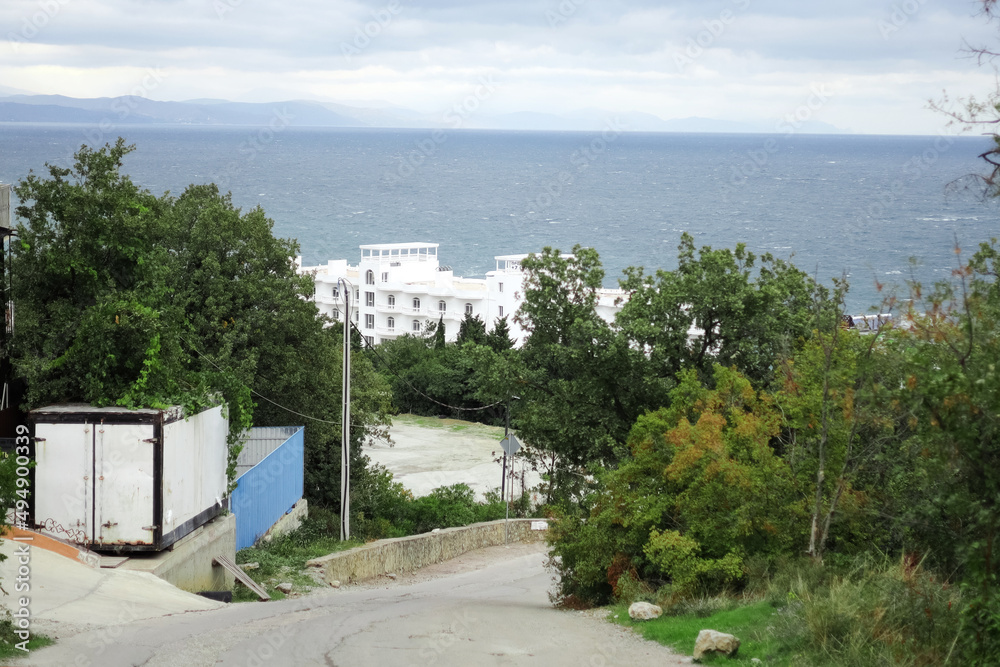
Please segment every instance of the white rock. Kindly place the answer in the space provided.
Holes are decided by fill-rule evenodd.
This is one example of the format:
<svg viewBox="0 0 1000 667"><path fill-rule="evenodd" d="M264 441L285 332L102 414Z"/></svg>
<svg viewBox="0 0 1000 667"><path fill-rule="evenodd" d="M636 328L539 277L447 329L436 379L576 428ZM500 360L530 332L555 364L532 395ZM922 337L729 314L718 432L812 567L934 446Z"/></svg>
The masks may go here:
<svg viewBox="0 0 1000 667"><path fill-rule="evenodd" d="M740 640L735 636L709 629L703 629L699 634L696 640L693 656L694 660L700 660L706 652L715 652L724 654L731 657L736 654L740 645Z"/></svg>
<svg viewBox="0 0 1000 667"><path fill-rule="evenodd" d="M330 582L330 586L334 588L340 588L342 583L338 580L333 580L335 581Z"/></svg>
<svg viewBox="0 0 1000 667"><path fill-rule="evenodd" d="M291 593L293 585L288 582L284 582L278 584L275 589L287 595Z"/></svg>
<svg viewBox="0 0 1000 667"><path fill-rule="evenodd" d="M662 615L662 610L659 606L646 602L635 602L630 606L628 611L631 618L635 620L649 620L657 618Z"/></svg>

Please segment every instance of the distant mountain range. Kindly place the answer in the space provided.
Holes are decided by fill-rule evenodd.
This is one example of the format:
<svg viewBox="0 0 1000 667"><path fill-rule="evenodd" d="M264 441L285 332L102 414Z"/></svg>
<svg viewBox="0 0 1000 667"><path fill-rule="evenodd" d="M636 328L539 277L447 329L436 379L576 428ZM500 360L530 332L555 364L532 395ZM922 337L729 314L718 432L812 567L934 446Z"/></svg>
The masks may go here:
<svg viewBox="0 0 1000 667"><path fill-rule="evenodd" d="M0 122L67 123L130 125L173 124L193 125L306 127L455 128L509 130L582 131L696 132L737 133L781 132L782 128L775 122L721 120L706 118L663 119L651 114L636 112L613 113L596 109L586 109L563 115L532 112L523 112L493 115L476 113L467 114L457 110L435 115L379 103L366 107L301 100L272 103L244 103L210 99L201 99L178 102L155 101L135 96L81 99L57 95L12 94L13 90L0 87ZM844 133L843 129L817 121L807 121L795 130L804 133Z"/></svg>

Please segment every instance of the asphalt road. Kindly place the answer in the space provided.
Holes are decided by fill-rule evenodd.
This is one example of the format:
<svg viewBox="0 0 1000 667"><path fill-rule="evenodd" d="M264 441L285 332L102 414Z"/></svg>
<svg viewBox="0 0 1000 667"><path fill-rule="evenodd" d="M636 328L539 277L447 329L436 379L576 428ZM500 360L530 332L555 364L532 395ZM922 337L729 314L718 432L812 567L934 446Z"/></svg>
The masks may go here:
<svg viewBox="0 0 1000 667"><path fill-rule="evenodd" d="M326 590L305 597L266 603L244 603L213 610L190 612L102 627L92 627L59 639L57 644L36 652L19 664L65 666L241 666L252 667L273 666L435 665L439 666L520 665L572 665L689 664L690 658L678 656L588 612L556 610L547 601L552 574L544 568L545 553L541 544L489 548L390 581Z"/></svg>

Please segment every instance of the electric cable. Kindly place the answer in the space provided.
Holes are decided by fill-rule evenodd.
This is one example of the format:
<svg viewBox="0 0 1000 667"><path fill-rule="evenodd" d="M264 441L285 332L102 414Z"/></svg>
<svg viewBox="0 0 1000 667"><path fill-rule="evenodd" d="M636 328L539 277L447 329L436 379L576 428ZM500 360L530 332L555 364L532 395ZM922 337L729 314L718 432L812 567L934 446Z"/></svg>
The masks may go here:
<svg viewBox="0 0 1000 667"><path fill-rule="evenodd" d="M335 426L341 426L342 422L338 421L336 422L304 414L281 404L263 395L249 387L251 394L279 408L302 418L318 422ZM186 340L191 349L198 353L200 358L204 359L222 373L229 374L230 372L221 367L207 355L203 354L183 333L180 337ZM352 428L368 428L367 426L358 424L351 424Z"/></svg>
<svg viewBox="0 0 1000 667"><path fill-rule="evenodd" d="M357 326L351 321L351 327L358 332L364 345L375 354L390 371L416 393L428 400L438 405L457 411L479 411L488 409L504 403L504 399L500 400L488 405L472 408L453 406L437 400L420 391L396 371L378 352L375 347L371 344Z"/></svg>

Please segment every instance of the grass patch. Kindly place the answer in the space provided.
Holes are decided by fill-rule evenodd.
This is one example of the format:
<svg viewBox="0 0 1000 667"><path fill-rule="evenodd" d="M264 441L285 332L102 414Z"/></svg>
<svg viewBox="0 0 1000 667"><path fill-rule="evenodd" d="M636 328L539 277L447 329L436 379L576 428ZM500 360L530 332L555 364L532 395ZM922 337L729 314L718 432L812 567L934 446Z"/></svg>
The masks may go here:
<svg viewBox="0 0 1000 667"><path fill-rule="evenodd" d="M31 652L53 644L54 640L44 635L32 633L27 645L28 653L16 647L21 640L15 633L15 629L8 611L5 618L0 619L0 660L5 661L9 659L28 656Z"/></svg>
<svg viewBox="0 0 1000 667"><path fill-rule="evenodd" d="M765 598L754 601L723 596L680 601L668 609L666 615L651 621L631 621L625 604L614 606L609 620L637 630L643 637L669 646L682 654L691 655L700 629L711 629L735 635L742 642L736 659L713 655L705 658L704 664L751 665L754 658L768 666L863 667L886 664L895 667L923 667L965 664L960 658L962 591L943 582L911 559L894 560L862 554L845 567L824 566L805 559L785 563L768 583Z"/></svg>
<svg viewBox="0 0 1000 667"><path fill-rule="evenodd" d="M501 438L503 433L503 427L489 425L457 419L415 415L411 414L401 414L393 417L394 424L446 430L450 432L460 432L467 435L478 435L491 438Z"/></svg>
<svg viewBox="0 0 1000 667"><path fill-rule="evenodd" d="M755 658L768 665L785 665L802 664L791 661L792 647L786 645L776 637L774 630L777 610L766 601L762 601L704 615L694 612L661 617L650 621L634 621L629 617L627 605L613 606L610 620L621 625L633 628L645 638L669 646L679 653L686 655L692 655L698 633L705 628L735 635L742 641L737 655L734 659L716 655L704 657L703 664L752 665Z"/></svg>
<svg viewBox="0 0 1000 667"><path fill-rule="evenodd" d="M258 563L260 567L245 571L255 582L263 586L274 599L282 599L286 596L274 587L281 583L286 582L293 584L293 591L304 592L323 585L309 574L306 567L306 561L361 545L357 540L342 541L328 533L328 522L326 516L310 516L299 528L292 532L237 552L236 559L237 564ZM234 601L257 601L256 594L237 582L234 592Z"/></svg>

